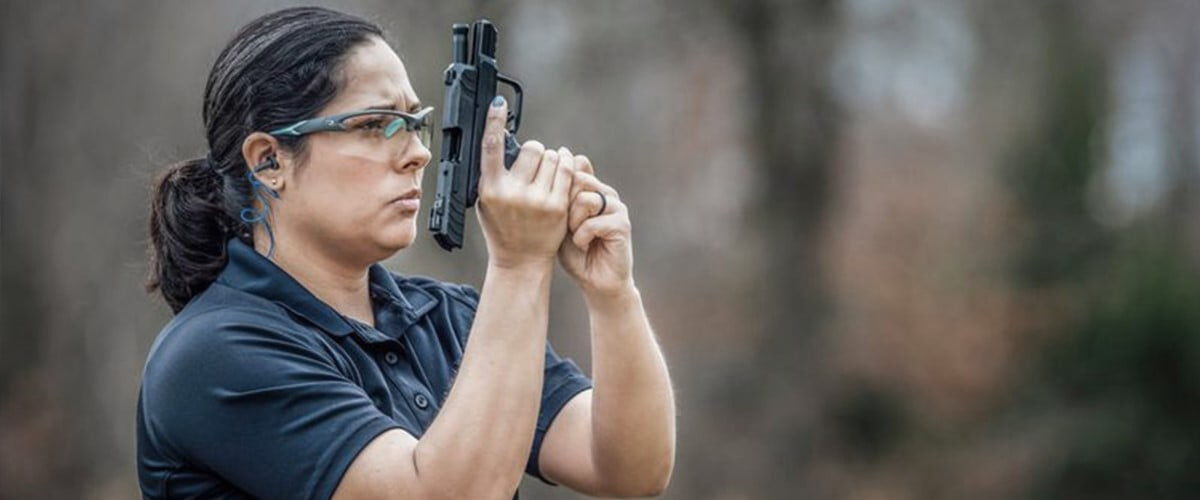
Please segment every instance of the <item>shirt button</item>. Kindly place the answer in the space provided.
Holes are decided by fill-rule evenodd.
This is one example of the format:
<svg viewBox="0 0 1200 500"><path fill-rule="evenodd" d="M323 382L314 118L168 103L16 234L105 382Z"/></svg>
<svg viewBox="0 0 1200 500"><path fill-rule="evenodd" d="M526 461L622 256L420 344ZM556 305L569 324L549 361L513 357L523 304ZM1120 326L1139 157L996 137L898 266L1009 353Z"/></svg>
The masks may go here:
<svg viewBox="0 0 1200 500"><path fill-rule="evenodd" d="M385 354L385 360L388 364L395 365L398 361L398 357L396 353L390 351Z"/></svg>
<svg viewBox="0 0 1200 500"><path fill-rule="evenodd" d="M419 393L415 395L414 400L416 404L419 409L425 409L429 406L429 402L427 397L423 393Z"/></svg>

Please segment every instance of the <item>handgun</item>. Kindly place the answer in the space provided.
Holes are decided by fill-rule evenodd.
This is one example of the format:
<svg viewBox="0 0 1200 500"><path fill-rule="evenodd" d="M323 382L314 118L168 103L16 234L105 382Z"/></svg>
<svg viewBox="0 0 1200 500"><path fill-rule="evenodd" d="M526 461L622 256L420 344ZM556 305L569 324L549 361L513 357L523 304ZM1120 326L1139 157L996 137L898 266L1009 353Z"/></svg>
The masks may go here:
<svg viewBox="0 0 1200 500"><path fill-rule="evenodd" d="M429 228L438 244L447 251L463 247L466 212L476 203L480 173L481 147L489 107L496 94L498 83L505 83L513 89L516 104L509 112L505 122L504 163L506 169L511 168L521 148L515 137L520 124L523 95L521 84L517 80L499 73L496 58L497 29L491 22L482 18L471 25L453 24L451 32L452 61L446 69L442 133L436 196L430 213Z"/></svg>

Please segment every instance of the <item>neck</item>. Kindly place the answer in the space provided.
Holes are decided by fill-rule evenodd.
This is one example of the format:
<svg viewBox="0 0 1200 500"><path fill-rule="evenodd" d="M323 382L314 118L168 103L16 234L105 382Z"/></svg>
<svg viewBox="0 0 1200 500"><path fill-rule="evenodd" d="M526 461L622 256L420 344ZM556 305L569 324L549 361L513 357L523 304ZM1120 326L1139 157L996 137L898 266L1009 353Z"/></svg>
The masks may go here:
<svg viewBox="0 0 1200 500"><path fill-rule="evenodd" d="M276 228L276 245L270 259L295 279L311 293L340 313L368 325L374 325L373 313L369 295L369 265L351 264L320 251L318 245L302 245L294 238L281 238ZM262 227L258 225L255 229L255 251L266 257L270 246L269 238Z"/></svg>

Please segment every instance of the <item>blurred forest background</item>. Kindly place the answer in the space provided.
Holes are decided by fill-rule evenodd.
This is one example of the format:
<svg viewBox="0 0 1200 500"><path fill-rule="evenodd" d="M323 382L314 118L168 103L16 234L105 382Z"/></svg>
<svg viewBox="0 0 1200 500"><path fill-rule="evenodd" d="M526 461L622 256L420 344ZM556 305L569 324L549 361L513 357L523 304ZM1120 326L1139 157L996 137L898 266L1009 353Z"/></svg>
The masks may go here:
<svg viewBox="0 0 1200 500"><path fill-rule="evenodd" d="M501 69L523 80L528 95L521 136L587 153L632 208L636 279L672 369L679 401L679 455L668 498L997 499L1196 498L1200 488L1200 1L1010 0L685 1L523 2L361 0L328 3L384 24L424 100L439 106L450 24L487 16L499 24ZM136 498L134 411L141 370L151 341L170 316L165 304L143 293L149 180L169 162L206 153L199 111L205 78L219 50L243 22L291 2L77 1L3 2L2 18L2 315L0 339L0 498ZM486 258L476 236L462 253L443 254L424 231L415 245L387 263L393 270L479 285ZM588 368L587 314L578 292L560 274L554 289L551 340ZM521 493L530 499L574 497L526 478Z"/></svg>

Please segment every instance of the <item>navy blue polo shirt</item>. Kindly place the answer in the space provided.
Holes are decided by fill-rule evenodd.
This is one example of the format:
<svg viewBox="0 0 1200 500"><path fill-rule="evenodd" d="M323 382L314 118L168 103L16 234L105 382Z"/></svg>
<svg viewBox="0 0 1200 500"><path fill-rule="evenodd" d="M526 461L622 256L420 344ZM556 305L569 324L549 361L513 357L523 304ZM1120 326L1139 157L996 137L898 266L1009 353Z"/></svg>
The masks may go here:
<svg viewBox="0 0 1200 500"><path fill-rule="evenodd" d="M310 293L291 276L235 237L228 244L228 264L213 284L194 299L166 325L152 345L144 370L137 411L139 484L146 498L330 498L349 464L372 439L388 429L401 428L418 438L430 427L447 396L466 346L480 295L474 288L421 277L395 275L376 263L368 273L376 327L344 317ZM547 343L541 405L526 472L547 482L538 469L538 454L546 430L566 402L592 384L571 359L559 357Z"/></svg>

